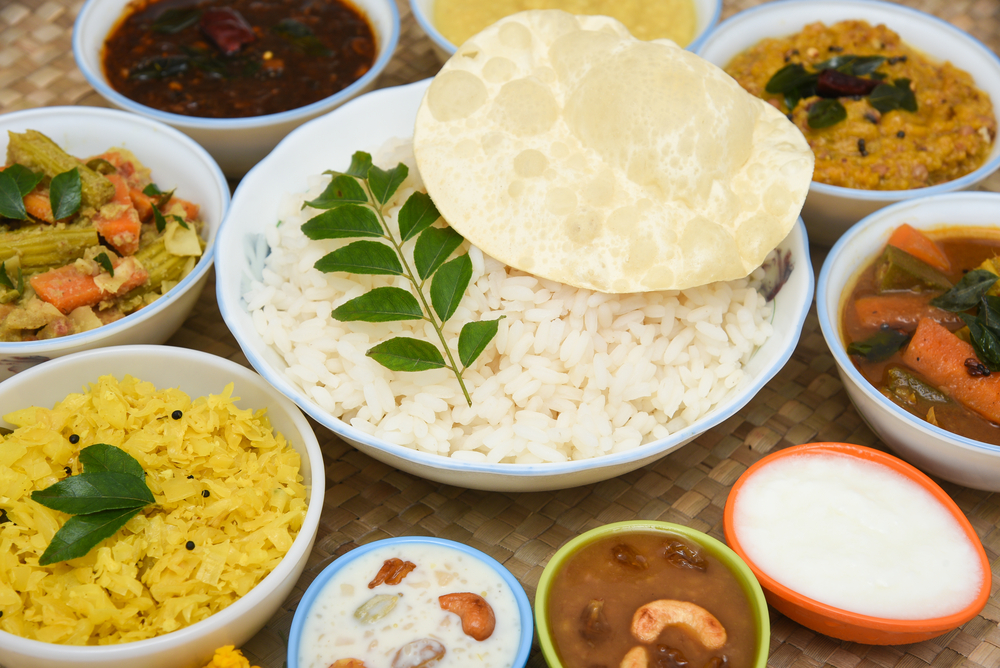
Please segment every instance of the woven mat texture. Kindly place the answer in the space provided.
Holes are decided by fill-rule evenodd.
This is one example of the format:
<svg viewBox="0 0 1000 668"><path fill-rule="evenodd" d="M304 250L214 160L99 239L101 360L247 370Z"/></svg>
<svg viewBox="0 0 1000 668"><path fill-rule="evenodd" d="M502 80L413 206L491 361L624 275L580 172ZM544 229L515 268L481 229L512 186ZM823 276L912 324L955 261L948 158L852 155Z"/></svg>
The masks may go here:
<svg viewBox="0 0 1000 668"><path fill-rule="evenodd" d="M438 536L466 543L495 557L520 580L532 600L542 570L553 553L570 538L601 524L628 519L656 519L686 524L721 539L723 509L730 486L748 466L771 451L811 441L844 441L885 449L850 404L822 335L813 307L792 359L741 412L685 447L644 468L603 483L556 492L513 494L473 491L426 481L368 458L314 422L325 456L327 491L318 537L305 572L278 614L242 649L261 668L282 668L286 654L286 639L296 605L313 578L331 561L359 545L385 537L414 534ZM807 629L771 609L772 633L768 665L772 668L924 668L1000 668L1000 496L940 483L966 514L984 544L994 574L991 599L980 615L959 629L924 643L895 647L867 646L835 640ZM0 113L41 106L68 104L107 105L88 85L74 63L71 50L72 24L83 2L79 0L0 0ZM216 303L214 282L209 283L190 317L168 344L210 352L250 366L222 320ZM1000 0L907 0L904 4L934 14L967 31L1000 53ZM433 75L440 65L429 42L414 20L406 0L398 0L403 26L399 47L379 86L401 85ZM761 2L757 0L725 0L723 18ZM982 189L1000 192L1000 173L985 182ZM546 665L536 645L528 665L534 668ZM825 252L817 248L812 259L817 273Z"/></svg>

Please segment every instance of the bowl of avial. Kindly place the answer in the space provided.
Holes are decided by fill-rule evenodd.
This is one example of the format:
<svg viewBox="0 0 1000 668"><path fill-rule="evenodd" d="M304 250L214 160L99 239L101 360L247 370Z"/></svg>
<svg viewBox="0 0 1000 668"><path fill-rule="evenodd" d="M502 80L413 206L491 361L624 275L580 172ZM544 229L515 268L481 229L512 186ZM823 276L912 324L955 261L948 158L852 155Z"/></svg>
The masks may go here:
<svg viewBox="0 0 1000 668"><path fill-rule="evenodd" d="M829 246L853 224L884 206L916 198L972 189L1000 167L1000 144L997 140L997 105L1000 101L1000 57L974 37L938 17L896 3L865 0L833 0L821 3L797 0L766 3L739 13L722 22L698 49L699 54L729 72L749 90L789 114L807 138L817 157L814 179L802 213L813 242Z"/></svg>
<svg viewBox="0 0 1000 668"><path fill-rule="evenodd" d="M265 625L290 594L307 561L316 536L325 488L323 461L316 437L301 411L252 371L219 356L167 346L121 346L78 353L47 362L0 383L0 444L7 455L0 464L3 552L0 572L0 655L6 668L124 667L140 665L156 668L205 665L218 647L244 644ZM102 489L101 499L84 498L79 489Z"/></svg>
<svg viewBox="0 0 1000 668"><path fill-rule="evenodd" d="M727 544L752 568L771 606L806 627L838 639L867 644L910 644L937 637L973 619L987 603L991 586L990 566L979 537L955 502L931 479L896 457L874 449L846 443L812 443L777 451L755 463L737 480L728 497L723 519Z"/></svg>
<svg viewBox="0 0 1000 668"><path fill-rule="evenodd" d="M623 3L612 0L589 0L585 2L568 2L564 0L549 0L530 4L530 9L561 9L578 14L605 15L619 20L639 39L669 39L692 51L698 47L718 21L722 10L722 0L660 0L638 3ZM529 8L527 3L502 0L410 0L410 8L418 24L431 40L436 53L443 62L472 36L501 18Z"/></svg>
<svg viewBox="0 0 1000 668"><path fill-rule="evenodd" d="M740 111L698 108L723 117L711 132L736 132L728 151L698 176L732 182L731 198L700 197L692 179L666 177L672 167L647 154L651 182L640 186L597 150L533 128L521 138L519 124L550 123L550 131L566 131L564 123L549 117L553 92L540 92L541 79L515 76L505 85L489 84L490 94L506 91L490 103L479 74L447 68L433 80L375 92L290 136L277 152L247 176L236 196L237 208L224 226L227 249L218 286L222 314L255 368L324 425L375 458L425 477L473 488L523 490L573 486L613 477L661 457L737 411L789 359L810 301L812 283L806 241L794 207L807 188L809 154L788 123L715 73L722 90L750 103ZM492 106L507 127L446 146L455 135L439 125L445 144L434 144L433 107L445 117L463 110L483 116ZM612 40L644 45L690 76L706 64L674 45L638 43L619 27ZM608 19L541 12L546 27L575 27L585 38L598 32L580 25L615 25ZM643 130L633 126L616 139L599 135L614 124L583 118L601 150L637 140ZM709 221L716 213L690 211L669 188L690 188L693 207L722 206L741 234ZM666 113L635 122L676 138L686 130L670 125L695 114ZM773 159L772 183L750 180L743 168ZM551 35L549 28L517 22L493 27ZM662 109L655 97L618 110L644 108L654 116ZM426 160L420 157L420 122L427 122ZM460 220L490 224L478 238ZM480 68L495 60L484 53L465 63ZM469 160L464 169L435 155ZM595 95L607 85L601 77L587 90ZM416 281L428 289L422 296L408 290ZM664 68L655 58L646 65L656 74ZM531 210L548 222L532 227ZM713 137L703 136L705 150L717 145ZM551 239L529 238L548 229ZM652 222L670 218L673 229ZM487 121L464 127L487 130Z"/></svg>

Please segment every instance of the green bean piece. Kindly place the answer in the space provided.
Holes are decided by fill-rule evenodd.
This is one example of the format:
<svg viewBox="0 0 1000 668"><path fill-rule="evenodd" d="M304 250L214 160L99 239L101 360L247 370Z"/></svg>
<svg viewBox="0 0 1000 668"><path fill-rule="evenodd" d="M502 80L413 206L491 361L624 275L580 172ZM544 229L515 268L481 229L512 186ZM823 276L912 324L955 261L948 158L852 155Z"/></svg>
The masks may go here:
<svg viewBox="0 0 1000 668"><path fill-rule="evenodd" d="M9 132L9 141L7 155L7 162L20 164L34 171L42 171L49 179L78 167L80 173L82 188L82 204L96 209L112 199L115 192L114 185L98 172L88 167L64 151L52 140L40 132L30 129L22 133Z"/></svg>
<svg viewBox="0 0 1000 668"><path fill-rule="evenodd" d="M55 226L42 224L22 227L16 230L0 232L0 261L4 261L16 255L20 258L21 266L26 273L33 273L37 271L64 265L82 257L86 249L99 243L97 231L93 227L69 226Z"/></svg>

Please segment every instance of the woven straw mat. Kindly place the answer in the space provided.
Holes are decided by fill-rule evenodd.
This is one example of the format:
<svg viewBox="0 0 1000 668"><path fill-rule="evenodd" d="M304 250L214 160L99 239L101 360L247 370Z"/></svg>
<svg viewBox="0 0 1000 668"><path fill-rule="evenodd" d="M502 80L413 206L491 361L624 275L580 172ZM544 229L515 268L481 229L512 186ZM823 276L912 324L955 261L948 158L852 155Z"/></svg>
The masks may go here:
<svg viewBox="0 0 1000 668"><path fill-rule="evenodd" d="M550 556L569 539L600 524L629 519L656 519L686 524L721 539L723 509L730 486L748 466L771 451L810 441L844 441L885 449L853 408L840 381L812 309L793 358L741 412L678 451L642 469L602 483L557 492L513 494L472 491L426 481L370 459L314 423L325 455L327 484L326 501L314 550L295 591L261 632L242 648L253 663L264 668L281 668L285 662L287 634L299 599L314 577L335 558L362 544L385 537L413 534L438 536L470 544L499 560L521 581L531 599L540 575ZM979 616L953 632L917 645L886 647L842 642L808 630L771 609L772 633L768 665L774 668L923 668L1000 668L1000 496L941 483L966 514L982 540L995 575L990 600ZM108 106L88 85L74 62L71 51L72 24L83 2L77 0L0 0L0 113L48 105L81 104ZM214 284L208 284L190 318L168 344L206 351L249 365L224 323L216 306ZM908 0L905 4L939 16L1000 51L1000 0ZM434 75L440 64L404 0L398 0L403 26L399 47L379 85L399 85ZM723 18L760 2L756 0L725 0ZM994 175L982 188L1000 192L1000 175ZM546 665L536 645L528 666ZM825 253L819 248L812 257L817 270Z"/></svg>

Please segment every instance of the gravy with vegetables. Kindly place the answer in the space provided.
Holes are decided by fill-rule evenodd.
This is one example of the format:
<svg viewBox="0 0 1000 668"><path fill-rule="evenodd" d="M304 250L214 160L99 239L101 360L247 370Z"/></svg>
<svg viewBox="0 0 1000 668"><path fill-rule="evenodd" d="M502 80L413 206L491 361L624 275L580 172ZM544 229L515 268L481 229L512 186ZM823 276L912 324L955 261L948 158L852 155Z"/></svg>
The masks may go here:
<svg viewBox="0 0 1000 668"><path fill-rule="evenodd" d="M841 330L852 362L868 382L901 408L943 429L976 440L1000 445L1000 308L1000 235L994 230L957 228L929 237L905 224L896 230L879 256L861 273L843 305Z"/></svg>

